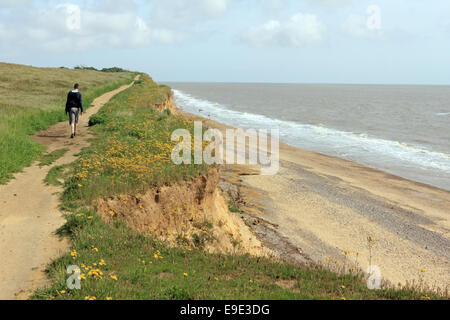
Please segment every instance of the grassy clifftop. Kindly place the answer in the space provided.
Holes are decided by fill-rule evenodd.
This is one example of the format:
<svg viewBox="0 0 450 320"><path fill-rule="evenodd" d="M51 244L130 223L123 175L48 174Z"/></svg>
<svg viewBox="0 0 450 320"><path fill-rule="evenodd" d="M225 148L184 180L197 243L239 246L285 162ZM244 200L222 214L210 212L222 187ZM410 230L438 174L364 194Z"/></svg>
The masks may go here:
<svg viewBox="0 0 450 320"><path fill-rule="evenodd" d="M66 120L64 109L67 92L72 88L75 82L80 83L85 106L89 106L94 98L123 84L131 82L135 74L129 73L108 73L86 70L73 70L61 68L38 68L20 65L0 63L0 151L0 183L4 183L10 179L13 173L17 172L29 165L42 153L43 147L31 140L28 135L47 128L54 123Z"/></svg>
<svg viewBox="0 0 450 320"><path fill-rule="evenodd" d="M180 127L192 130L193 124L185 118L151 108L169 97L170 89L156 84L148 77L144 77L138 84L113 98L91 121L96 137L91 146L83 151L78 161L67 167L57 167L49 173L54 176L47 181L65 180L65 190L63 196L63 206L67 211L67 223L59 232L64 235L69 236L73 244L72 250L52 263L48 270L54 284L35 292L34 299L100 300L133 299L422 299L437 298L432 294L427 295L415 289L395 289L369 290L360 274L355 273L337 274L322 268L299 267L271 259L240 254L215 254L204 252L202 245L204 241L214 241L214 235L210 236L212 228L222 228L222 224L213 225L209 220L195 226L195 233L188 237L182 233L177 246L169 246L167 242L149 234L140 233L129 227L120 212L99 210L95 198L117 198L126 215L133 208L146 214L155 209L146 212L145 204L136 195L154 187L167 186L205 174L209 168L202 166L176 166L169 160L173 143L170 138L172 130ZM79 266L81 286L79 290L68 290L66 268L72 265ZM175 210L160 218L177 219L178 215L189 214L187 221L193 220L196 212ZM158 193L152 195L155 202L162 201L162 195ZM147 227L151 230L160 228L156 223ZM185 198L174 199L186 206Z"/></svg>

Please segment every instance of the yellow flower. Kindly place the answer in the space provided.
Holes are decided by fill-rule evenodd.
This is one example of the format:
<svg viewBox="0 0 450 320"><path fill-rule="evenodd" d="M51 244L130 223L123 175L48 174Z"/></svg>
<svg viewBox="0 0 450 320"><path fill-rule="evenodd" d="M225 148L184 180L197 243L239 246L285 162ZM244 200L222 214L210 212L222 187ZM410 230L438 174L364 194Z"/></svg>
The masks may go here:
<svg viewBox="0 0 450 320"><path fill-rule="evenodd" d="M249 280L249 283L252 284L253 282L253 280Z"/></svg>
<svg viewBox="0 0 450 320"><path fill-rule="evenodd" d="M91 220L95 217L92 216L89 216L88 219Z"/></svg>
<svg viewBox="0 0 450 320"><path fill-rule="evenodd" d="M80 184L78 184L78 187L81 188L83 186Z"/></svg>
<svg viewBox="0 0 450 320"><path fill-rule="evenodd" d="M418 270L421 272L424 273L426 272L426 270L422 268Z"/></svg>
<svg viewBox="0 0 450 320"><path fill-rule="evenodd" d="M66 292L67 291L64 290L60 291L61 294L65 294Z"/></svg>
<svg viewBox="0 0 450 320"><path fill-rule="evenodd" d="M184 277L188 277L188 273L184 273L184 275L183 273Z"/></svg>
<svg viewBox="0 0 450 320"><path fill-rule="evenodd" d="M219 278L218 277L214 277L215 282L216 281L219 281Z"/></svg>
<svg viewBox="0 0 450 320"><path fill-rule="evenodd" d="M110 301L113 300L112 297L106 297L106 300Z"/></svg>
<svg viewBox="0 0 450 320"><path fill-rule="evenodd" d="M110 275L110 278L116 281L118 281L118 277L115 275Z"/></svg>
<svg viewBox="0 0 450 320"><path fill-rule="evenodd" d="M346 288L345 285L342 285L341 288L344 289Z"/></svg>

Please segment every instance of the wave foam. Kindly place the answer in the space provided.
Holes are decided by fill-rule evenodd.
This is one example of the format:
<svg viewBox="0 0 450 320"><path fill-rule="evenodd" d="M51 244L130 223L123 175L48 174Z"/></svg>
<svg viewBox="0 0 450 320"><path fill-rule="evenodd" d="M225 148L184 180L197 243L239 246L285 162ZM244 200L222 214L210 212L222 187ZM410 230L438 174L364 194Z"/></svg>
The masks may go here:
<svg viewBox="0 0 450 320"><path fill-rule="evenodd" d="M204 116L229 125L243 128L266 129L279 128L282 141L295 146L325 153L354 160L365 159L371 163L388 165L393 163L408 167L419 167L423 169L432 169L450 171L450 155L445 153L432 151L421 146L411 145L401 142L388 140L370 136L366 133L359 134L351 132L347 132L321 126L312 125L291 121L286 121L270 118L263 115L241 112L229 109L218 103L197 98L178 90L174 90L175 98L178 106L188 112Z"/></svg>

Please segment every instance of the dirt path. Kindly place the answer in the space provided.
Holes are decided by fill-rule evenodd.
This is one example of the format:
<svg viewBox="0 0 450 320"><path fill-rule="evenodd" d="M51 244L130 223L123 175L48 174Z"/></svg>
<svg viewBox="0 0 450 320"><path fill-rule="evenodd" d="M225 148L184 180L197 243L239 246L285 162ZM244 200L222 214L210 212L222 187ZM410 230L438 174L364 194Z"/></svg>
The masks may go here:
<svg viewBox="0 0 450 320"><path fill-rule="evenodd" d="M47 280L44 270L47 264L52 260L68 250L69 243L55 235L55 231L66 222L58 208L60 187L46 186L43 181L50 169L54 166L72 163L81 149L89 145L88 121L90 116L98 112L100 108L114 96L132 86L134 82L131 84L105 94L94 100L93 104L80 119L78 130L78 135L75 140L70 140L70 128L66 122L56 124L46 131L40 133L33 137L37 142L48 146L48 152L64 148L70 149L66 154L51 166L40 168L37 163L16 175L14 180L7 185L0 186L0 256L3 260L0 266L0 300L25 299L36 289L46 284Z"/></svg>

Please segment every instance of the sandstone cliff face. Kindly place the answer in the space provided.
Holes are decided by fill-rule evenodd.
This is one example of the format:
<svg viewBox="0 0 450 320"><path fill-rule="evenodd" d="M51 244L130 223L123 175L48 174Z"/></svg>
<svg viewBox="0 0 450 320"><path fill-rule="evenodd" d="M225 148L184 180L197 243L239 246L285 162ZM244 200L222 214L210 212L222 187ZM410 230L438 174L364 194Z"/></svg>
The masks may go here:
<svg viewBox="0 0 450 320"><path fill-rule="evenodd" d="M271 256L272 252L262 246L261 242L252 233L238 214L229 211L227 203L218 188L219 176L219 169L212 169L209 173L192 180L179 182L172 185L152 189L141 195L128 195L115 198L98 200L97 211L105 221L111 223L117 219L125 221L128 226L139 232L164 241L171 246L180 246L195 248L201 248L208 252L217 253L248 253L255 256Z"/></svg>
<svg viewBox="0 0 450 320"><path fill-rule="evenodd" d="M162 104L156 104L155 107L157 109L161 112L165 111L166 110L170 110L172 114L178 114L178 110L174 101L173 97L173 93L172 92Z"/></svg>

